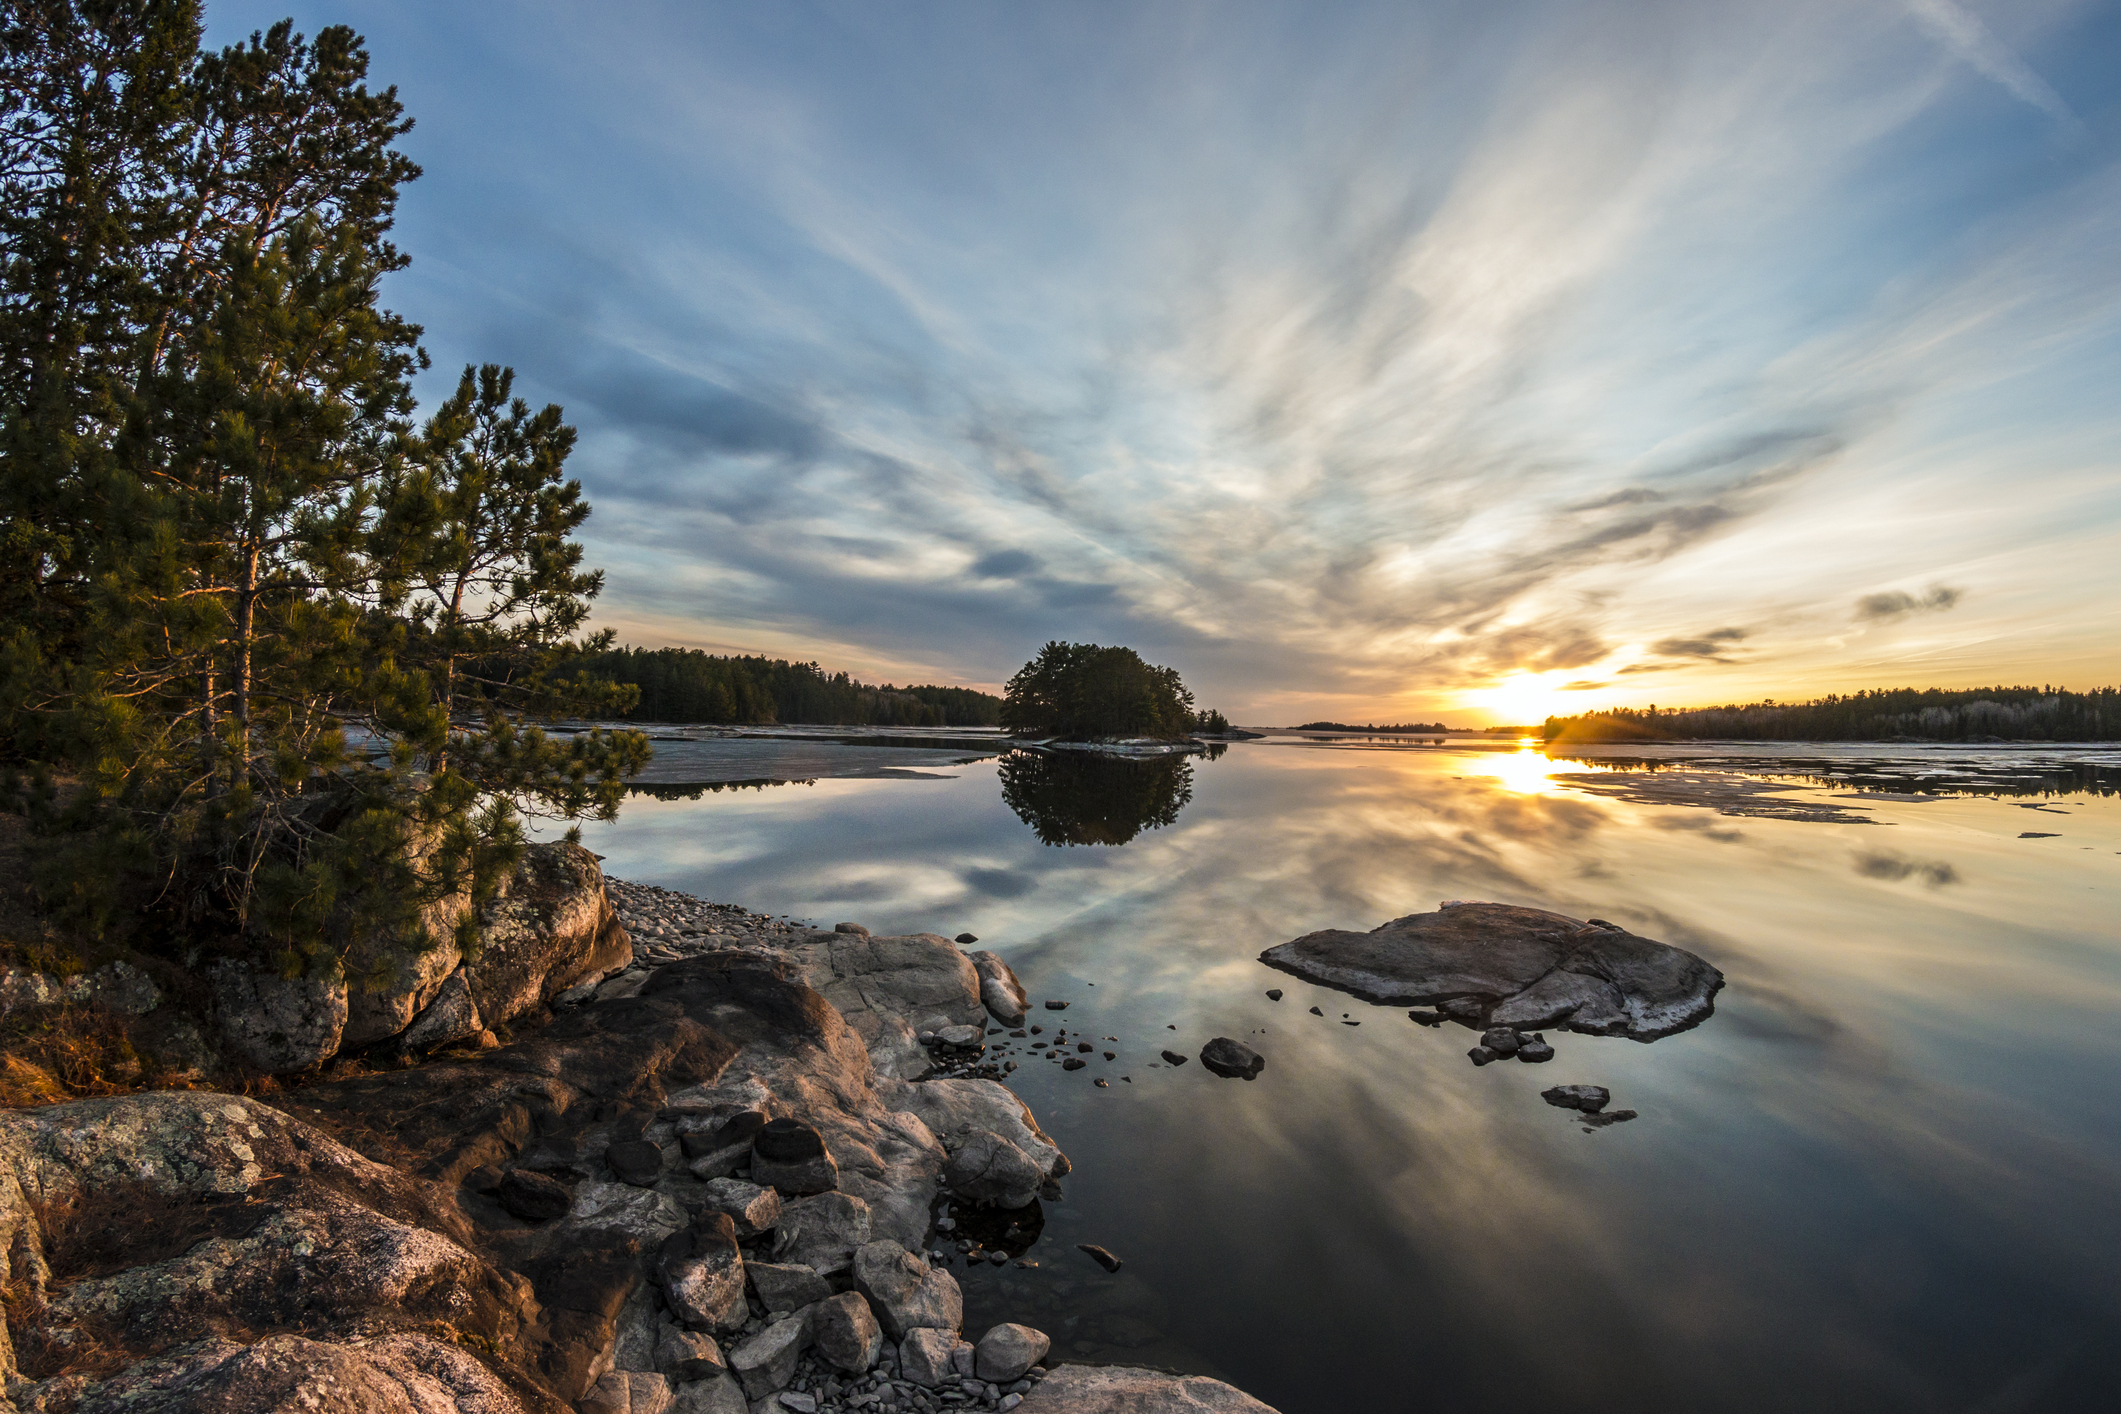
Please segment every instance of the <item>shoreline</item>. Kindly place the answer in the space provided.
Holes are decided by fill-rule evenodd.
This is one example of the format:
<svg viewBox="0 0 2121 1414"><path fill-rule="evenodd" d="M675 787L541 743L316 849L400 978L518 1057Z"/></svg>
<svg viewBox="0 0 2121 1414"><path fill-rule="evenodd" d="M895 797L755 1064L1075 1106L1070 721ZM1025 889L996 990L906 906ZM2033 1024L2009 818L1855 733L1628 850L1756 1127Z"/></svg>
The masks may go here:
<svg viewBox="0 0 2121 1414"><path fill-rule="evenodd" d="M850 923L830 932L656 886L600 877L624 958L560 992L495 1045L441 1051L398 1068L303 1077L265 1100L203 1090L147 1091L0 1113L0 1222L11 1245L0 1411L165 1414L206 1405L240 1414L310 1397L365 1414L933 1414L943 1410L1273 1413L1232 1386L1143 1367L1047 1361L1051 1340L1023 1323L960 1333L964 1301L949 1266L1023 1258L996 1235L967 1252L944 1249L1057 1189L1069 1162L982 1054L988 1024L1028 1005L1006 964L931 933L879 938Z"/></svg>

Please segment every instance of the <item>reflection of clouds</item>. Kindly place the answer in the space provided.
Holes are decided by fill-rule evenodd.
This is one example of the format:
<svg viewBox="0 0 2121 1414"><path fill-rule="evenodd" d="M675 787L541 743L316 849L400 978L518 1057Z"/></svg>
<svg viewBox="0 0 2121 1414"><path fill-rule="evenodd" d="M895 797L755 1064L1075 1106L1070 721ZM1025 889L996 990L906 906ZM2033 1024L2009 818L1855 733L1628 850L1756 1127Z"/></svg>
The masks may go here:
<svg viewBox="0 0 2121 1414"><path fill-rule="evenodd" d="M1898 881L1918 876L1929 887L1936 888L1960 882L1960 877L1953 865L1944 861L1925 861L1910 859L1886 850L1867 850L1856 854L1853 864L1856 872L1863 877L1889 881Z"/></svg>
<svg viewBox="0 0 2121 1414"><path fill-rule="evenodd" d="M1422 1398L1442 1408L1479 1407L1507 1367L1513 1399L1570 1408L1747 1408L1760 1389L1811 1407L1952 1407L2034 1361L2017 1311L2061 1344L2121 1321L2104 1262L2121 1242L2121 1155L2104 1115L2114 955L2094 916L2059 911L2093 880L1999 838L2010 872L1964 856L1977 885L1888 889L1851 864L1852 830L1762 818L1730 840L1709 815L1598 797L1517 792L1455 753L1284 751L1242 746L1197 773L1195 798L1175 825L1097 852L1043 847L1002 803L992 762L937 783L845 782L648 808L587 832L613 870L780 912L815 913L820 889L884 884L860 919L881 930L972 931L1014 963L1034 995L1073 998L1067 1026L1123 1038L1112 1090L1030 1064L1014 1085L1075 1161L1066 1213L1159 1295L1170 1341L1284 1408L1364 1408L1418 1372ZM1432 1029L1259 967L1258 951L1320 927L1368 928L1451 897L1491 898L1612 919L1710 958L1730 979L1708 1023L1650 1046L1551 1032L1561 1054L1549 1065L1471 1067L1463 1028ZM1209 1035L1257 1033L1269 1068L1250 1085L1144 1065L1163 1044L1193 1054ZM1981 810L2017 815L2005 802L1962 801L1888 813L1902 861L1937 860ZM1592 1135L1538 1100L1539 1088L1574 1081L1606 1084L1643 1119ZM1909 1243L1931 1264L1916 1283L1893 1245ZM983 894L975 879L1035 880L1031 890ZM1292 1348L1349 1353L1292 1371Z"/></svg>

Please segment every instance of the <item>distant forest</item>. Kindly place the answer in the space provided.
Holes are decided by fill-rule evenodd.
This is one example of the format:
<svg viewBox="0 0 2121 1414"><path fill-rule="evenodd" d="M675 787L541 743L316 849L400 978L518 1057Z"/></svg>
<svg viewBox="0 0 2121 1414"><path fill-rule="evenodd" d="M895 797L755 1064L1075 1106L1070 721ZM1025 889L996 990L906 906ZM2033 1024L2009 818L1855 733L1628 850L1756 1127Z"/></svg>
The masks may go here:
<svg viewBox="0 0 2121 1414"><path fill-rule="evenodd" d="M713 656L698 650L667 648L653 650L628 647L583 657L580 665L583 672L640 688L640 699L626 720L671 723L884 725L893 726L993 726L999 723L1001 698L974 690L944 686L874 686L857 682L844 672L828 674L817 663L800 663L757 656Z"/></svg>
<svg viewBox="0 0 2121 1414"><path fill-rule="evenodd" d="M2108 741L2121 739L2121 688L2107 687L2079 693L2047 685L1959 690L1889 689L1826 697L1802 703L1764 702L1693 709L1619 709L1546 720L1544 734L1548 740L1612 741L1655 740L1763 740Z"/></svg>

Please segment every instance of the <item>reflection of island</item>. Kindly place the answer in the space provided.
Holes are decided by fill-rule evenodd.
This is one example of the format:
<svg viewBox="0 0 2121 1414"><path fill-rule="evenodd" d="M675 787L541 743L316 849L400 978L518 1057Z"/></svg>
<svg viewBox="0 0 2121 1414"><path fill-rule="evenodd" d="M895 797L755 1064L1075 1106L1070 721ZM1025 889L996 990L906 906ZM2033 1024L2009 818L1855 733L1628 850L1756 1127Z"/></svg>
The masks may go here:
<svg viewBox="0 0 2121 1414"><path fill-rule="evenodd" d="M814 785L814 780L755 779L751 780L680 783L631 782L625 787L629 793L666 801L692 801L701 799L704 794L746 790L764 790L769 787L795 784Z"/></svg>
<svg viewBox="0 0 2121 1414"><path fill-rule="evenodd" d="M1134 760L1077 752L1050 753L1013 750L998 765L1004 800L1046 845L1123 845L1143 830L1171 826L1192 796L1193 764L1182 756Z"/></svg>

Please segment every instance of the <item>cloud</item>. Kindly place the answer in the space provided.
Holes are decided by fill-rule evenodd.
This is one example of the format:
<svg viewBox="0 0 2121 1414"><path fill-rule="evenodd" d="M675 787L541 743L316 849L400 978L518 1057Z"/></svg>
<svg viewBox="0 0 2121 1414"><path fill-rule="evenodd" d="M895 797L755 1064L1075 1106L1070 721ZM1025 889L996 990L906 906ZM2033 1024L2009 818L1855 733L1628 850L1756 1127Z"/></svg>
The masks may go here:
<svg viewBox="0 0 2121 1414"><path fill-rule="evenodd" d="M1934 585L1919 597L1900 591L1885 592L1863 596L1857 601L1856 616L1859 621L1889 621L1912 613L1948 611L1957 606L1964 594L1962 589L1941 585Z"/></svg>
<svg viewBox="0 0 2121 1414"><path fill-rule="evenodd" d="M1651 645L1650 651L1661 657L1699 660L1718 663L1734 662L1727 652L1729 646L1743 640L1748 636L1747 631L1733 627L1724 627L1693 638L1677 637L1662 639ZM1639 666L1622 671L1643 671L1648 669Z"/></svg>
<svg viewBox="0 0 2121 1414"><path fill-rule="evenodd" d="M2080 121L2057 92L1994 35L1981 20L1954 0L1903 0L1908 9L1929 32L1965 62L2006 89L2017 98L2073 130L2082 129Z"/></svg>
<svg viewBox="0 0 2121 1414"><path fill-rule="evenodd" d="M991 579L1009 579L1018 578L1039 567L1040 559L1026 551L1012 549L995 551L983 556L972 565L971 572L977 577Z"/></svg>
<svg viewBox="0 0 2121 1414"><path fill-rule="evenodd" d="M1358 1L1294 29L1271 7L1234 6L1205 28L1183 6L961 26L934 11L880 29L649 4L610 24L577 17L471 71L420 7L378 10L377 54L399 56L427 170L398 226L416 263L391 296L449 361L503 357L583 428L572 470L598 510L584 532L614 622L693 626L693 640L821 657L862 651L942 680L999 682L1047 637L1129 642L1237 714L1308 692L1355 716L1456 712L1455 694L1528 669L1616 682L1663 671L1726 679L1760 654L1707 623L1778 624L1775 691L1853 686L1846 651L1782 628L1826 618L1885 622L1951 602L1870 592L1911 573L1882 510L1926 497L1925 561L2029 583L2054 525L2075 525L2096 568L2072 594L2121 592L2115 504L2085 480L2083 446L2111 446L2115 420L2095 393L2121 375L2121 166L2113 148L2003 130L1969 146L1955 106L1988 91L1940 81L1933 35L2039 97L2028 69L1955 4L1913 5L1925 29L1859 6L1493 6L1473 13ZM1969 656L2006 637L2032 654L2066 637L2059 614L2027 633L1962 613L1946 622ZM2001 463L2020 469L2009 499L1969 489ZM1651 644L1652 661L1605 666L1619 643Z"/></svg>

